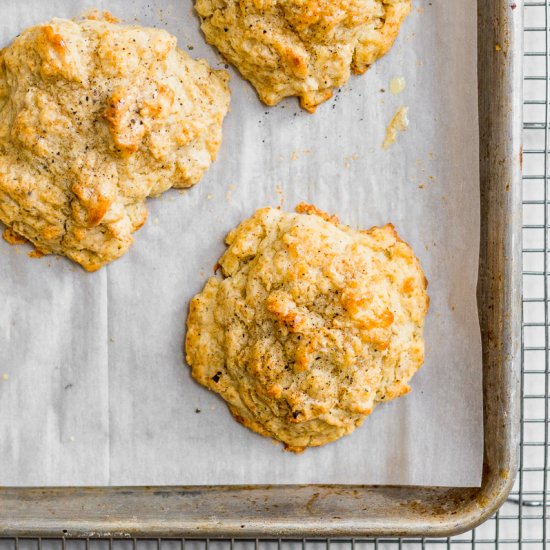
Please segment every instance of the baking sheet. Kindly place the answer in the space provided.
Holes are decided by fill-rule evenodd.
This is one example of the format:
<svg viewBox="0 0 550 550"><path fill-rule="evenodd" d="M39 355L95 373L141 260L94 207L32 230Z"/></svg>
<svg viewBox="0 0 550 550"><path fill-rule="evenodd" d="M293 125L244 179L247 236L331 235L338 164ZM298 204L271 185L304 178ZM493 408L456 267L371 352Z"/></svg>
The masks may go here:
<svg viewBox="0 0 550 550"><path fill-rule="evenodd" d="M54 257L28 259L26 246L12 247L0 241L0 485L136 485L310 483L396 484L474 486L480 483L483 451L480 335L475 297L479 239L479 200L475 1L437 2L417 1L392 52L363 76L355 77L313 116L301 111L293 98L272 109L259 103L252 88L232 71L232 110L224 126L224 140L218 159L201 183L187 192L172 191L149 202L150 220L135 236L135 244L123 258L92 275L67 260ZM271 205L291 209L302 199L339 215L342 221L360 229L392 221L419 256L430 282L431 307L426 326L426 363L412 381L412 394L378 408L354 434L327 446L295 456L235 423L220 398L194 383L183 360L184 325L189 299L201 289L223 249L224 234L260 206ZM5 45L22 29L55 16L72 17L91 7L104 7L125 20L163 27L178 36L180 47L221 67L224 63L202 39L190 0L79 0L3 0L0 45ZM400 106L409 106L410 127L388 151L382 149L386 126ZM397 96L389 92L390 78L403 75L408 86Z"/></svg>

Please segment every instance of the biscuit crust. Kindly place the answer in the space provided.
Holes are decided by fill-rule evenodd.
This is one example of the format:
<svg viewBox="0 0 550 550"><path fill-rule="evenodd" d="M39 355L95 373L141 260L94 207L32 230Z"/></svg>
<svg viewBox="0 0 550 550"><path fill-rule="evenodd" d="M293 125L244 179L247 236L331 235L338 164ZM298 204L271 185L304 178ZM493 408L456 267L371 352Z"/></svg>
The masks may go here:
<svg viewBox="0 0 550 550"><path fill-rule="evenodd" d="M215 157L221 141L222 121L229 108L228 74L223 71L213 71L205 61L192 59L176 46L176 38L163 30L118 24L111 14L91 12L76 21L56 19L25 31L0 53L0 220L15 234L30 240L40 252L66 255L91 272L121 256L132 243L132 233L146 222L147 212L144 202L148 196L157 196L172 187L187 188L198 182Z"/></svg>
<svg viewBox="0 0 550 550"><path fill-rule="evenodd" d="M192 299L187 323L186 354L194 379L226 400L232 415L244 425L260 434L282 442L288 450L299 452L307 447L323 445L352 432L379 403L389 401L408 392L410 379L424 362L423 325L429 302L424 274L410 246L401 240L392 225L361 231L353 230L312 206L301 204L295 213L285 213L277 209L263 208L229 233L226 240L228 248L219 261L222 277L211 277L202 292Z"/></svg>
<svg viewBox="0 0 550 550"><path fill-rule="evenodd" d="M314 113L317 106L331 97L333 89L344 85L352 73L361 74L390 49L398 34L401 25L411 8L411 0L196 0L195 6L202 22L201 27L208 42L217 48L224 57L235 66L256 89L261 100L268 105L275 105L286 96L298 96L304 109Z"/></svg>

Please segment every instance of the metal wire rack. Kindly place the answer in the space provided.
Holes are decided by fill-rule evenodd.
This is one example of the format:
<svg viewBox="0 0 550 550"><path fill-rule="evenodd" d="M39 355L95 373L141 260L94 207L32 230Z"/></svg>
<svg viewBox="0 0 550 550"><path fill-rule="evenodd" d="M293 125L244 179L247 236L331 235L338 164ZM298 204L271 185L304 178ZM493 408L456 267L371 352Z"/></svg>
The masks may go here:
<svg viewBox="0 0 550 550"><path fill-rule="evenodd" d="M523 280L522 369L521 444L518 477L508 500L492 518L474 530L451 538L429 539L408 539L386 538L382 539L282 540L199 540L171 539L153 540L121 540L0 538L0 550L261 550L379 550L437 548L508 549L544 549L550 545L549 486L550 402L550 180L548 155L550 148L550 1L525 1L523 6L525 23L524 34L525 52L524 56L523 197Z"/></svg>

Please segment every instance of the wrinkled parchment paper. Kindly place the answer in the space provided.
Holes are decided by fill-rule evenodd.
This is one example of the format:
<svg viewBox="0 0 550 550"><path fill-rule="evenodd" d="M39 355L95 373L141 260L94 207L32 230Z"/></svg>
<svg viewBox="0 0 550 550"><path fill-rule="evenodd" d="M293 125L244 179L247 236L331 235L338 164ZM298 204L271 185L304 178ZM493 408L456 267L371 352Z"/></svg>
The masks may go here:
<svg viewBox="0 0 550 550"><path fill-rule="evenodd" d="M354 78L313 116L301 111L293 98L272 109L259 103L252 88L234 72L232 80L232 110L224 126L224 140L218 159L202 182L187 193L171 192L149 202L150 220L135 236L135 244L122 259L91 275L69 261L51 256L38 260L27 258L28 247L0 244L0 485L109 485L300 483L360 483L473 486L480 484L482 457L482 403L480 338L475 298L479 236L477 89L476 72L476 1L432 2L417 0L392 52L363 76ZM271 205L291 209L302 199L339 215L342 221L360 229L391 221L419 255L430 283L431 307L426 326L426 364L413 380L410 395L378 408L354 434L327 446L295 456L235 423L221 399L194 383L183 360L184 323L190 298L201 289L223 249L224 234L260 206ZM90 7L107 8L122 19L169 29L189 53L223 67L220 57L202 39L190 0L2 0L1 48L25 27L55 17L74 17ZM409 106L410 127L389 150L382 150L386 126L400 106ZM390 93L390 79L403 75L407 88L397 96Z"/></svg>

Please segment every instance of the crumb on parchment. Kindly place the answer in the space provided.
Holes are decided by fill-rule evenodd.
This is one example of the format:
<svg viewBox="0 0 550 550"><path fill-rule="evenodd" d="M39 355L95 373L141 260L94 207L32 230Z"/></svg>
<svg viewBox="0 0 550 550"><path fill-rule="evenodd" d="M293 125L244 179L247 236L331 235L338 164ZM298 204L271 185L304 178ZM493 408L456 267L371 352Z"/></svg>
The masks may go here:
<svg viewBox="0 0 550 550"><path fill-rule="evenodd" d="M290 156L290 160L294 161L300 159L300 157L310 155L312 150L308 149L303 149L301 150L296 150L292 152Z"/></svg>
<svg viewBox="0 0 550 550"><path fill-rule="evenodd" d="M390 84L390 91L392 95L396 95L402 92L403 92L406 87L406 81L404 77L402 76L396 76L391 79Z"/></svg>
<svg viewBox="0 0 550 550"><path fill-rule="evenodd" d="M233 193L236 188L236 185L234 184L229 184L228 186L228 190L226 194L226 200L227 202L231 202Z"/></svg>
<svg viewBox="0 0 550 550"><path fill-rule="evenodd" d="M28 258L39 259L45 256L47 254L37 249L35 249L27 253Z"/></svg>
<svg viewBox="0 0 550 550"><path fill-rule="evenodd" d="M345 168L349 168L351 167L352 161L356 161L360 158L359 157L357 153L353 153L355 154L349 155L344 157L344 166Z"/></svg>
<svg viewBox="0 0 550 550"><path fill-rule="evenodd" d="M279 198L279 208L282 208L285 202L286 197L285 196L283 188L280 182L277 182L275 189L276 194Z"/></svg>
<svg viewBox="0 0 550 550"><path fill-rule="evenodd" d="M409 123L408 116L408 107L401 106L397 111L390 122L386 130L386 135L382 147L383 149L387 149L394 144L397 139L398 133L400 130L402 132L408 129Z"/></svg>

